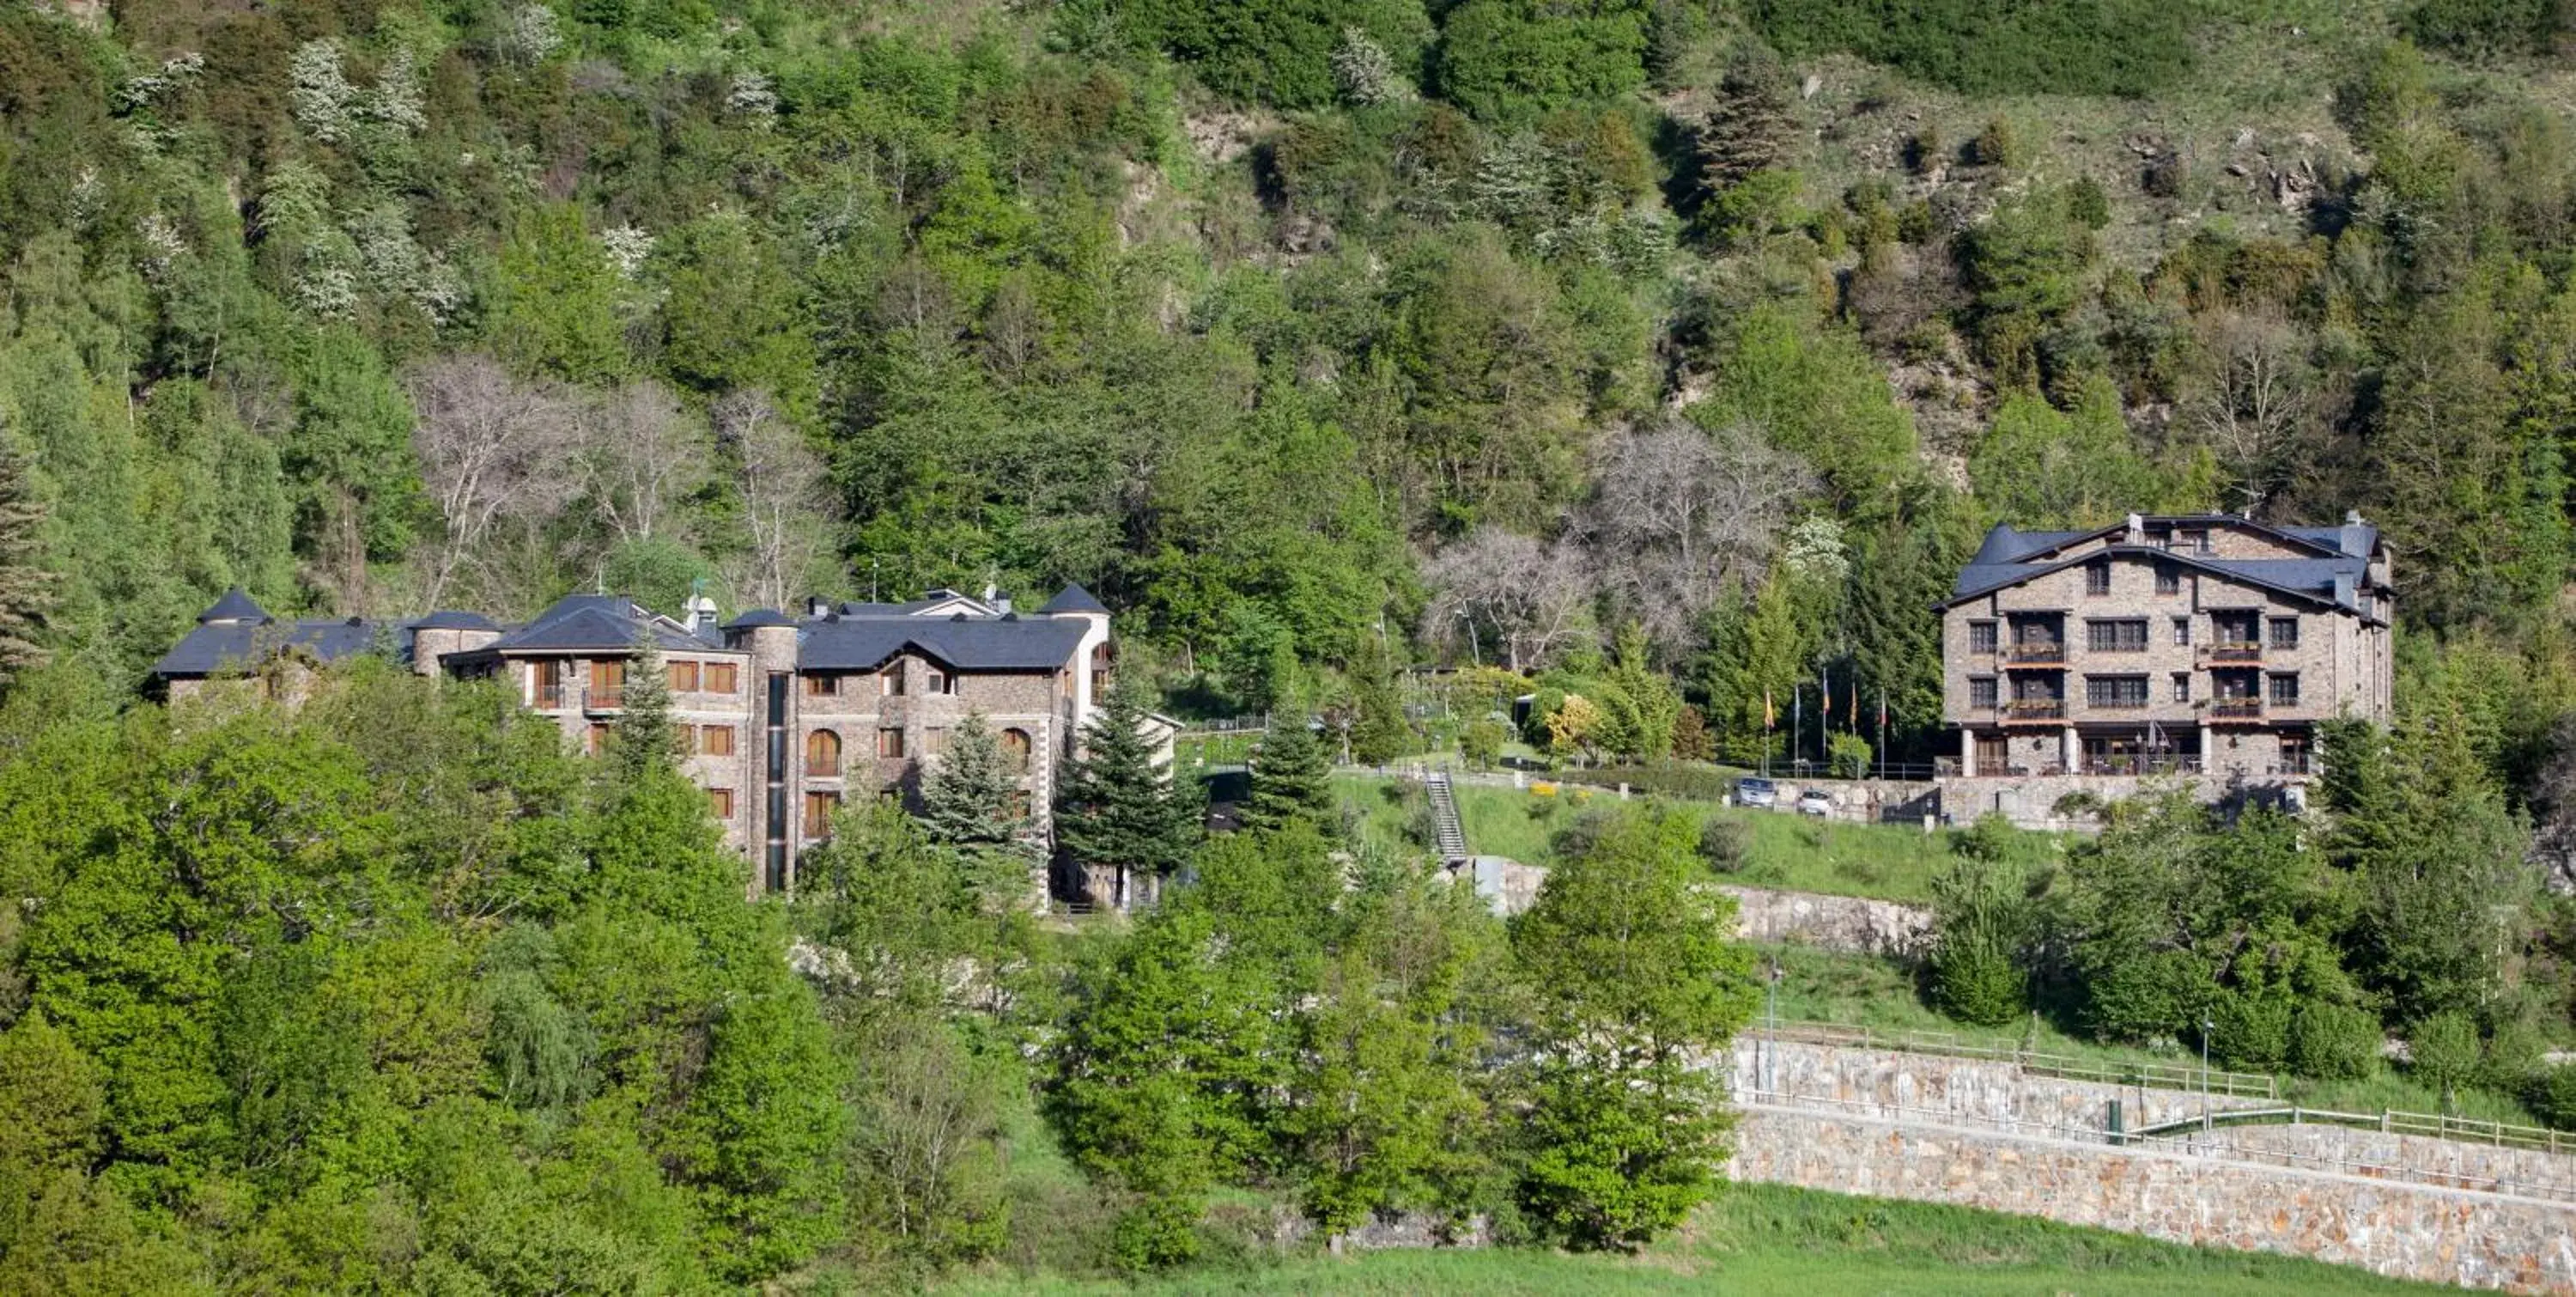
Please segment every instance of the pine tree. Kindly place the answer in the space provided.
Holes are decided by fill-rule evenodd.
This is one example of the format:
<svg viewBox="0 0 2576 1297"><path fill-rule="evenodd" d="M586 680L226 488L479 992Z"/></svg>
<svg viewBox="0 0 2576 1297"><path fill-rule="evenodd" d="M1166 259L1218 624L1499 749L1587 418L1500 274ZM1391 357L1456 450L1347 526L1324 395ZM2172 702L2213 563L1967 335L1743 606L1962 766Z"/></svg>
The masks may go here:
<svg viewBox="0 0 2576 1297"><path fill-rule="evenodd" d="M55 576L40 566L45 508L35 496L31 474L26 459L0 441L0 686L19 672L42 663L46 655L39 642L52 601Z"/></svg>
<svg viewBox="0 0 2576 1297"><path fill-rule="evenodd" d="M1703 186L1711 193L1722 191L1757 172L1779 168L1786 163L1798 126L1781 69L1766 57L1742 59L1723 78L1716 99L1696 128L1694 145L1700 160Z"/></svg>
<svg viewBox="0 0 2576 1297"><path fill-rule="evenodd" d="M1188 858L1198 836L1198 810L1177 791L1145 732L1147 717L1141 701L1128 689L1115 689L1083 732L1081 754L1067 766L1058 802L1057 833L1061 845L1080 863L1116 867L1122 880L1133 873L1161 877L1176 871Z"/></svg>
<svg viewBox="0 0 2576 1297"><path fill-rule="evenodd" d="M679 753L679 728L674 718L664 663L653 629L646 627L640 631L637 652L628 660L620 710L610 737L609 749L615 769L631 783L653 770L674 769Z"/></svg>
<svg viewBox="0 0 2576 1297"><path fill-rule="evenodd" d="M1013 805L1019 782L996 735L980 712L970 711L950 732L946 751L924 776L920 788L921 809L916 817L931 840L957 847L1003 847L1015 843L1025 826L1025 816Z"/></svg>
<svg viewBox="0 0 2576 1297"><path fill-rule="evenodd" d="M1315 734L1302 721L1276 726L1266 733L1251 762L1250 794L1240 816L1245 827L1258 830L1277 830L1301 819L1329 832L1336 827L1335 804L1329 780L1329 755Z"/></svg>
<svg viewBox="0 0 2576 1297"><path fill-rule="evenodd" d="M1384 648L1371 646L1354 666L1354 700L1356 713L1349 736L1352 760L1364 765L1380 765L1391 761L1411 750L1413 737L1405 716L1391 666Z"/></svg>

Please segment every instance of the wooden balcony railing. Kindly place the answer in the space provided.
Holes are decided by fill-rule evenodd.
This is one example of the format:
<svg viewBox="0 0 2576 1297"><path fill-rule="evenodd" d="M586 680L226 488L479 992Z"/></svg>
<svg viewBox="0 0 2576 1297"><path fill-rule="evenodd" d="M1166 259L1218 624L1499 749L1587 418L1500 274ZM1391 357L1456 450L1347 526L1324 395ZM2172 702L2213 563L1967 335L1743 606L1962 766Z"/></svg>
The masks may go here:
<svg viewBox="0 0 2576 1297"><path fill-rule="evenodd" d="M2063 699L2013 699L2003 703L2002 718L2006 723L2061 720L2065 715L2065 703Z"/></svg>
<svg viewBox="0 0 2576 1297"><path fill-rule="evenodd" d="M558 710L567 706L566 687L560 684L538 685L535 689L535 697L534 706L540 710Z"/></svg>
<svg viewBox="0 0 2576 1297"><path fill-rule="evenodd" d="M2034 665L2063 665L2068 657L2064 643L2016 643L2007 645L2002 650L2002 658L2009 665L2023 666Z"/></svg>
<svg viewBox="0 0 2576 1297"><path fill-rule="evenodd" d="M2259 641L2240 640L2211 643L2205 650L2204 656L2207 661L2214 663L2259 663L2262 659L2262 646Z"/></svg>
<svg viewBox="0 0 2576 1297"><path fill-rule="evenodd" d="M2209 705L2208 714L2212 720L2258 720L2263 716L2264 704L2260 699L2248 698L2222 698L2213 700Z"/></svg>

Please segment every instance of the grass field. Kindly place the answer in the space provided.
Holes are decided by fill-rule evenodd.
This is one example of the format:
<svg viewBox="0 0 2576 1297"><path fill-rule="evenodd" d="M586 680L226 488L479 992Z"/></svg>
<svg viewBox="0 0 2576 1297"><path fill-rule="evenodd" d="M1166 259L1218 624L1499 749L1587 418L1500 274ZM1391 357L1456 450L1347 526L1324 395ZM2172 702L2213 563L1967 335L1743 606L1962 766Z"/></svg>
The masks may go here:
<svg viewBox="0 0 2576 1297"><path fill-rule="evenodd" d="M2387 1294L2426 1292L2431 1287L2383 1279L2362 1271L2279 1257L2193 1248L1968 1209L1756 1185L1727 1186L1682 1232L1632 1257L1581 1256L1527 1249L1381 1252L1338 1261L1317 1257L1250 1269L1198 1271L1132 1283L992 1275L963 1279L946 1287L956 1293L1345 1294L1475 1293L1487 1297L1593 1294L1728 1293L1842 1297L1882 1294L2056 1294L2223 1297L2286 1293Z"/></svg>
<svg viewBox="0 0 2576 1297"><path fill-rule="evenodd" d="M1745 823L1750 833L1745 868L1729 880L1750 885L1912 902L1929 901L1931 879L1949 856L1950 834L1903 826L1828 822L1780 812L1740 810L1701 802L1661 802L1700 819L1723 818ZM1540 865L1553 861L1552 839L1589 808L1618 805L1615 793L1560 784L1551 795L1505 787L1459 785L1455 791L1470 850ZM1347 775L1338 781L1345 803L1357 809L1371 838L1392 845L1419 842L1410 836L1420 795L1403 782ZM2033 863L2052 857L2060 845L2052 835L2024 833L2012 839Z"/></svg>

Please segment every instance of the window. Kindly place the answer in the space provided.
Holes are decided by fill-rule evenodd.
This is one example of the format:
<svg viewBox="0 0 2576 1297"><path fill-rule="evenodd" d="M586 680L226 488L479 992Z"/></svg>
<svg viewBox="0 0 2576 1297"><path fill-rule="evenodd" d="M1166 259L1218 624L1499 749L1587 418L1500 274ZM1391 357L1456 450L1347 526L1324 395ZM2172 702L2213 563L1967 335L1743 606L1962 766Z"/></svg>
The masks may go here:
<svg viewBox="0 0 2576 1297"><path fill-rule="evenodd" d="M603 752L609 740L611 726L594 722L587 726L584 744L585 752L594 756Z"/></svg>
<svg viewBox="0 0 2576 1297"><path fill-rule="evenodd" d="M2171 675L2171 701L2178 703L2187 703L2191 701L2191 677L2189 673L2177 672Z"/></svg>
<svg viewBox="0 0 2576 1297"><path fill-rule="evenodd" d="M953 695L956 691L956 678L952 673L937 667L927 668L925 674L926 692L933 695Z"/></svg>
<svg viewBox="0 0 2576 1297"><path fill-rule="evenodd" d="M2147 646L2147 622L2142 619L2128 620L2096 620L2087 622L2088 650L2095 652L2143 652Z"/></svg>
<svg viewBox="0 0 2576 1297"><path fill-rule="evenodd" d="M2092 596L2105 596L2111 593L2111 568L2107 562L2097 562L2086 566L2086 593Z"/></svg>
<svg viewBox="0 0 2576 1297"><path fill-rule="evenodd" d="M530 705L539 709L560 709L565 705L564 690L564 662L558 659L539 659L531 664L530 681Z"/></svg>
<svg viewBox="0 0 2576 1297"><path fill-rule="evenodd" d="M2169 565L2159 564L2156 569L2156 593L2160 595L2170 595L2179 594L2181 590L2181 575L2180 570Z"/></svg>
<svg viewBox="0 0 2576 1297"><path fill-rule="evenodd" d="M732 694L739 689L736 663L710 663L704 665L702 676L702 692Z"/></svg>
<svg viewBox="0 0 2576 1297"><path fill-rule="evenodd" d="M2302 775L2312 773L2312 747L2310 737L2304 734L2284 734L2280 740L2281 769L2283 773Z"/></svg>
<svg viewBox="0 0 2576 1297"><path fill-rule="evenodd" d="M733 819L735 811L734 796L733 790L725 788L710 788L708 792L710 814L720 821L729 821Z"/></svg>
<svg viewBox="0 0 2576 1297"><path fill-rule="evenodd" d="M2269 637L2271 647L2276 650L2294 650L2299 646L2300 622L2296 616L2269 618Z"/></svg>
<svg viewBox="0 0 2576 1297"><path fill-rule="evenodd" d="M2299 703L2299 676L2295 673L2276 673L2269 676L2269 703L2278 707L2296 707Z"/></svg>
<svg viewBox="0 0 2576 1297"><path fill-rule="evenodd" d="M2092 676L2086 678L2086 702L2088 707L2113 709L2145 707L2148 702L2148 682L2145 676Z"/></svg>
<svg viewBox="0 0 2576 1297"><path fill-rule="evenodd" d="M736 750L736 729L729 725L710 725L701 727L699 733L699 750L701 754L712 756L732 756Z"/></svg>
<svg viewBox="0 0 2576 1297"><path fill-rule="evenodd" d="M589 704L594 707L622 707L626 665L622 659L597 659L589 663Z"/></svg>
<svg viewBox="0 0 2576 1297"><path fill-rule="evenodd" d="M2173 643L2178 646L2189 646L2192 641L2192 622L2189 616L2178 616L2171 619Z"/></svg>
<svg viewBox="0 0 2576 1297"><path fill-rule="evenodd" d="M1992 709L1998 705L1998 692L1996 678L1989 676L1969 678L1969 696L1971 709Z"/></svg>
<svg viewBox="0 0 2576 1297"><path fill-rule="evenodd" d="M676 661L667 664L668 688L675 693L689 693L699 691L701 674L700 663L685 661Z"/></svg>
<svg viewBox="0 0 2576 1297"><path fill-rule="evenodd" d="M905 756L904 732L901 728L880 728L877 734L877 754L880 758L899 759Z"/></svg>
<svg viewBox="0 0 2576 1297"><path fill-rule="evenodd" d="M1017 772L1025 773L1029 770L1033 744L1031 736L1027 731L1015 728L1003 730L1000 737L1002 749L1009 767Z"/></svg>
<svg viewBox="0 0 2576 1297"><path fill-rule="evenodd" d="M836 732L827 729L814 731L808 735L806 747L807 773L809 777L824 778L838 777L841 772L841 742Z"/></svg>
<svg viewBox="0 0 2576 1297"><path fill-rule="evenodd" d="M829 836L832 817L841 804L841 794L825 791L809 791L804 795L803 835L809 842Z"/></svg>
<svg viewBox="0 0 2576 1297"><path fill-rule="evenodd" d="M926 755L938 755L946 752L948 731L943 727L930 727L925 729L921 751Z"/></svg>
<svg viewBox="0 0 2576 1297"><path fill-rule="evenodd" d="M1997 624L1989 619L1968 622L1968 652L1979 655L1991 655L1998 650Z"/></svg>
<svg viewBox="0 0 2576 1297"><path fill-rule="evenodd" d="M906 691L902 663L898 660L880 672L879 679L881 696L903 696Z"/></svg>
<svg viewBox="0 0 2576 1297"><path fill-rule="evenodd" d="M839 692L839 679L837 675L816 673L803 675L803 691L806 696L813 697L837 696Z"/></svg>

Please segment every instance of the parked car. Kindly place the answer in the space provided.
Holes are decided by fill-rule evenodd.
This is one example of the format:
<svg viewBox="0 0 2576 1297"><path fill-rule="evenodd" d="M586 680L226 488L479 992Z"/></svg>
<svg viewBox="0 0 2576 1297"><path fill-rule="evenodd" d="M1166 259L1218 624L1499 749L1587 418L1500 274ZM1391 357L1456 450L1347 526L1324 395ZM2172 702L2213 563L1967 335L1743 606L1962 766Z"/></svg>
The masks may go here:
<svg viewBox="0 0 2576 1297"><path fill-rule="evenodd" d="M1776 786L1772 780L1756 777L1746 777L1739 779L1735 789L1735 802L1738 806L1768 808L1775 804L1777 793Z"/></svg>
<svg viewBox="0 0 2576 1297"><path fill-rule="evenodd" d="M1826 792L1816 789L1808 789L1801 792L1797 800L1796 809L1799 814L1820 817L1829 817L1834 811L1834 802Z"/></svg>

